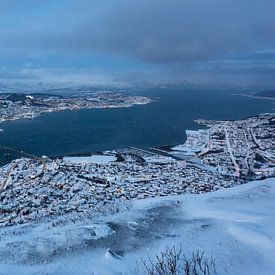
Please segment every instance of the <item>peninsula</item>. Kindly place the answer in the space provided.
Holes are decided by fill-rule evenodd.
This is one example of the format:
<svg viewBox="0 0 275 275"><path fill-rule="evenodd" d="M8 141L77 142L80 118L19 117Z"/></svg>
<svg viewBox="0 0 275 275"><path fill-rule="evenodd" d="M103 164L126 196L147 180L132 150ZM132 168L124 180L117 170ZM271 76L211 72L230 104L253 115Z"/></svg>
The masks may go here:
<svg viewBox="0 0 275 275"><path fill-rule="evenodd" d="M0 123L6 121L15 120L25 118L30 119L34 118L43 113L52 112L58 112L68 110L90 109L99 108L121 108L130 107L134 105L147 104L151 102L150 98L141 96L132 96L121 93L117 93L108 91L99 91L97 92L86 92L81 94L67 95L68 96L61 95L33 93L27 94L4 93L0 95Z"/></svg>

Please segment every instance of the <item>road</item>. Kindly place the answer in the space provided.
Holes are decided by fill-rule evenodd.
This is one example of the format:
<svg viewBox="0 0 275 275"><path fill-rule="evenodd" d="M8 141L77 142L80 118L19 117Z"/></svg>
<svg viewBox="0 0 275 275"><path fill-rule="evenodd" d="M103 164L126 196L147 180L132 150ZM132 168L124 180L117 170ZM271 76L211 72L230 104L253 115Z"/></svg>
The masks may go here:
<svg viewBox="0 0 275 275"><path fill-rule="evenodd" d="M235 157L234 157L232 148L230 144L229 137L227 129L227 126L224 127L224 128L226 140L226 142L229 154L230 154L230 157L235 169L236 176L239 177L240 177L240 170L239 166L236 161Z"/></svg>
<svg viewBox="0 0 275 275"><path fill-rule="evenodd" d="M261 148L261 145L258 141L253 131L253 127L258 126L256 125L251 125L253 126L249 128L250 133L252 137L252 139L255 144L258 148L262 150L264 148Z"/></svg>
<svg viewBox="0 0 275 275"><path fill-rule="evenodd" d="M5 177L0 186L0 192L1 192L6 189L6 188L8 185L8 181L11 174L16 165L17 164L13 164L8 170L6 177Z"/></svg>
<svg viewBox="0 0 275 275"><path fill-rule="evenodd" d="M244 161L245 161L246 166L249 171L250 169L250 167L248 163L248 159L250 154L250 146L248 140L247 135L245 130L243 130L243 132L245 139L246 143L248 150L247 148L247 153Z"/></svg>
<svg viewBox="0 0 275 275"><path fill-rule="evenodd" d="M33 178L31 179L34 179L42 175L46 172L47 168L47 165L44 159L40 157L35 156L35 155L18 150L17 149L2 145L0 145L0 149L1 149L18 154L26 157L40 161L42 165L42 169L40 173L38 174ZM10 167L6 177L5 178L0 187L0 192L4 190L7 186L7 183L10 176L15 166L15 164Z"/></svg>

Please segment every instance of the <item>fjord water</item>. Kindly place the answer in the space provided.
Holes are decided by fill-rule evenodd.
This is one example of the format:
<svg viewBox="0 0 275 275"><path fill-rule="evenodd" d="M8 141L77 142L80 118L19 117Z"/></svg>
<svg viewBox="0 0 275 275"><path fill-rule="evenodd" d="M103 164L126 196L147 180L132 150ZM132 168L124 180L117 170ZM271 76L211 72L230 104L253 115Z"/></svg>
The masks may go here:
<svg viewBox="0 0 275 275"><path fill-rule="evenodd" d="M24 119L0 124L0 128L5 131L0 133L0 144L18 149L38 156L45 155L52 156L88 153L111 149L123 148L133 146L145 148L179 144L184 142L186 138L185 129L197 129L201 126L194 124L195 119L201 118L208 119L238 119L261 113L271 112L274 107L274 101L252 98L236 95L229 91L207 90L194 90L158 89L139 92L134 93L136 94L149 96L157 101L150 104L118 109L100 109L69 111L43 114L32 120ZM3 164L16 156L7 156L0 150L0 163Z"/></svg>

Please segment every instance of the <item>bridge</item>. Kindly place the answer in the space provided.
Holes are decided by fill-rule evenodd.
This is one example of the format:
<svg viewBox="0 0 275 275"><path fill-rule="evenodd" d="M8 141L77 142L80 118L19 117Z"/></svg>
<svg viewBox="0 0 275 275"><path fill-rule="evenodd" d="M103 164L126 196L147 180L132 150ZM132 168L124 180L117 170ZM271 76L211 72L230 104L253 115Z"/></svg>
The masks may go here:
<svg viewBox="0 0 275 275"><path fill-rule="evenodd" d="M24 150L19 150L11 147L5 146L0 144L0 149L10 152L12 152L28 158L34 159L40 161L42 165L42 169L40 173L31 179L34 179L44 174L47 168L47 166L45 160L41 157L36 156L32 154L22 151ZM10 166L4 179L1 183L0 181L0 192L4 190L5 190L8 185L8 180L12 172L16 166L16 164L14 164Z"/></svg>

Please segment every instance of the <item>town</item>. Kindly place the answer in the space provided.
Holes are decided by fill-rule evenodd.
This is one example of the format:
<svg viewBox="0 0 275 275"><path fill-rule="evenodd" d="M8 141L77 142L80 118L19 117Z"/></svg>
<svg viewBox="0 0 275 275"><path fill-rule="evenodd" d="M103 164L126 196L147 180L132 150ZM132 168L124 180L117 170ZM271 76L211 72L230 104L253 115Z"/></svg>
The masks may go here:
<svg viewBox="0 0 275 275"><path fill-rule="evenodd" d="M242 184L252 180L262 179L275 176L275 114L264 114L235 121L209 121L200 119L196 122L206 128L195 131L187 131L187 139L185 143L166 150L155 148L151 148L146 150L132 147L118 150L106 151L99 155L66 157L51 159L45 156L41 157L27 157L14 160L10 163L0 168L0 226L4 226L36 222L46 218L51 219L66 215L75 214L75 217L103 211L108 206L130 203L132 199L141 199L180 194L196 194L209 192ZM119 207L113 208L114 211L119 211Z"/></svg>
<svg viewBox="0 0 275 275"><path fill-rule="evenodd" d="M99 108L117 108L130 107L134 105L147 104L151 102L150 98L141 96L130 96L125 94L106 91L100 91L96 92L89 92L78 94L64 96L51 94L22 94L6 93L0 94L0 122L20 119L25 118L31 119L43 113L52 112L58 112L68 110L88 109Z"/></svg>

